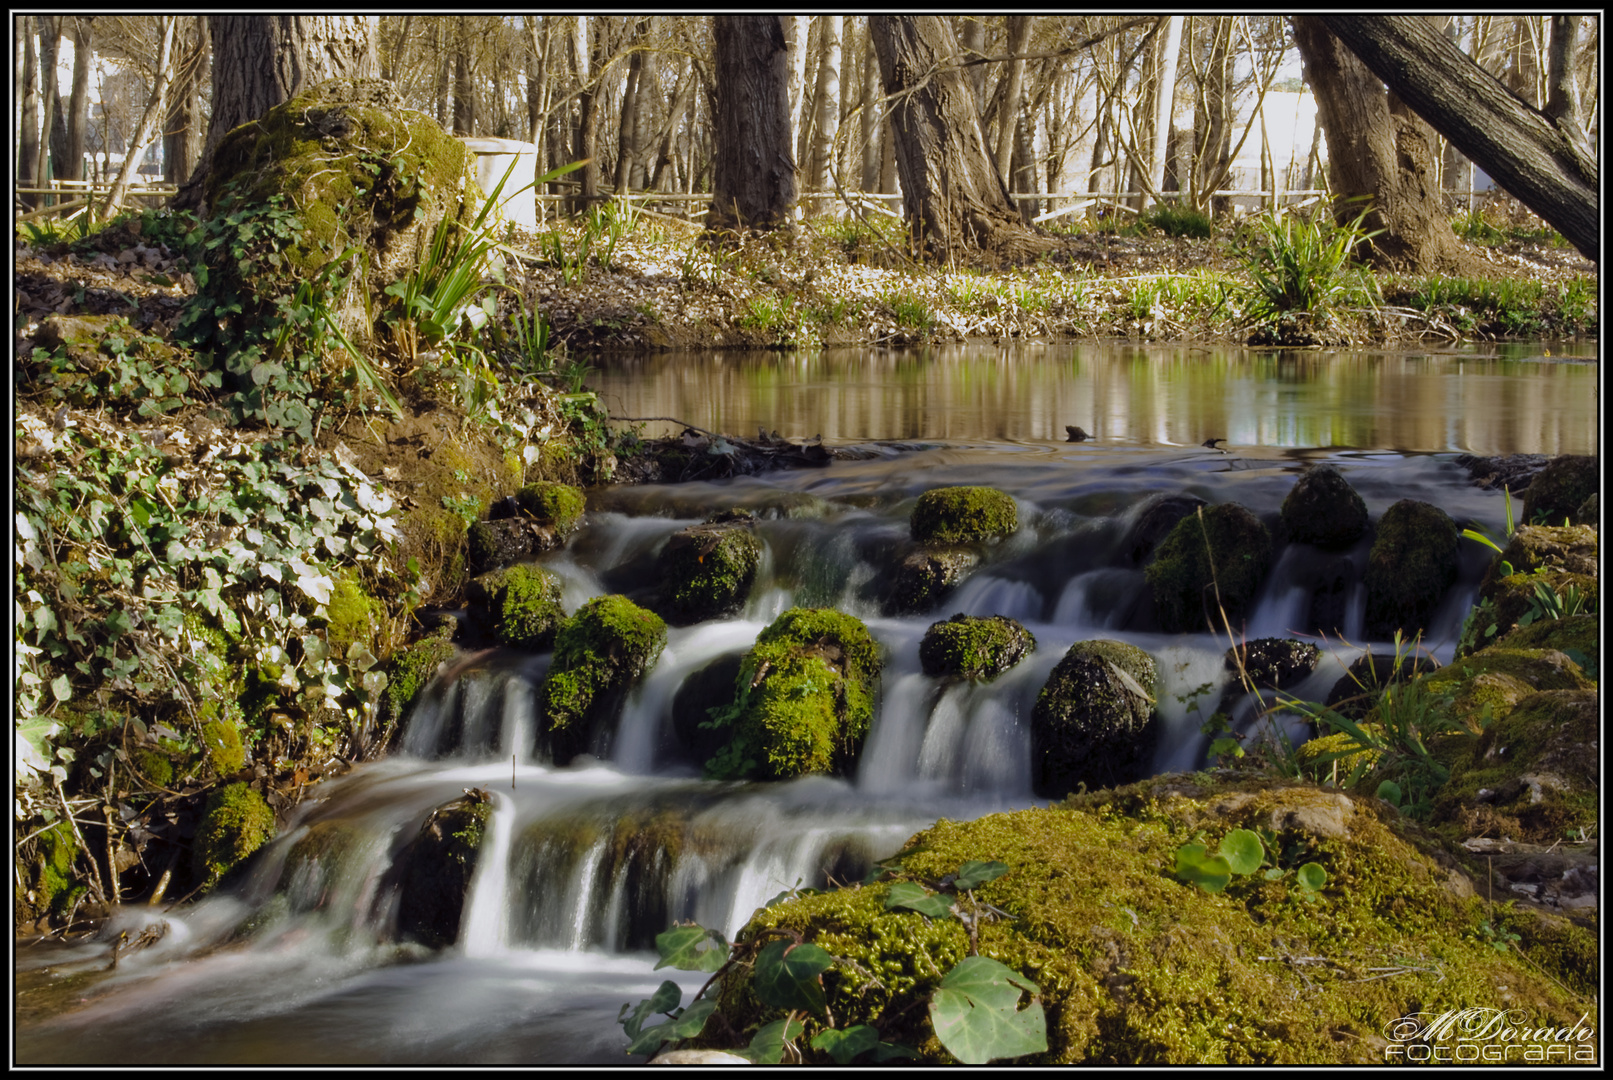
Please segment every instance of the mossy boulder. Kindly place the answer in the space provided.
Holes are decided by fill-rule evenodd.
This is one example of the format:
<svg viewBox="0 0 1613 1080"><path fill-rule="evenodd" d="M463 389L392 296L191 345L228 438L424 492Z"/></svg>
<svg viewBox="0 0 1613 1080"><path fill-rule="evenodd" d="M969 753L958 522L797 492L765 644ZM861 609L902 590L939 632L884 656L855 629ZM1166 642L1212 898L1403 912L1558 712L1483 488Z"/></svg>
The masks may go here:
<svg viewBox="0 0 1613 1080"><path fill-rule="evenodd" d="M736 939L757 945L776 930L842 958L821 976L828 1009L838 1029L874 1025L881 1040L913 1047L924 1065L954 1061L935 1036L926 1005L948 971L971 953L990 957L1037 984L1046 1022L1047 1052L1015 1060L1021 1064L1372 1064L1384 1061L1384 1018L1460 1010L1506 986L1506 1004L1542 1026L1567 1027L1582 1019L1587 1005L1569 988L1595 981L1596 932L1552 915L1518 914L1539 940L1559 942L1543 958L1496 950L1473 929L1492 918L1513 926L1514 915L1488 906L1448 858L1417 847L1394 810L1312 786L1259 780L1226 782L1202 775L1164 777L1048 807L938 823L909 840L885 880L782 901L758 911ZM1212 849L1234 828L1271 830L1287 875L1241 875L1215 895L1174 876L1177 849L1197 836ZM1000 860L1009 871L972 891L981 912L988 903L1009 917L972 922L885 906L897 883L919 883L932 892L968 861ZM753 969L741 968L722 982L718 1010L728 1024L711 1026L697 1045L733 1048L785 1013L757 998ZM1313 861L1326 872L1325 888L1306 900L1292 870ZM828 1060L812 1043L824 1019L807 1013L800 1044L810 1064ZM1375 971L1402 954L1425 958L1381 979ZM1284 957L1324 957L1326 962L1298 964ZM971 914L971 899L959 896L958 907Z"/></svg>
<svg viewBox="0 0 1613 1080"><path fill-rule="evenodd" d="M1594 525L1547 526L1523 525L1518 527L1499 556L1492 560L1481 586L1481 596L1492 597L1494 585L1504 577L1516 574L1526 575L1543 571L1593 577L1598 576L1599 556L1599 534Z"/></svg>
<svg viewBox="0 0 1613 1080"><path fill-rule="evenodd" d="M1593 681L1597 681L1593 666L1599 650L1599 620L1597 615L1578 614L1559 619L1541 619L1505 635L1496 643L1500 648L1521 650L1546 649L1560 651L1576 662Z"/></svg>
<svg viewBox="0 0 1613 1080"><path fill-rule="evenodd" d="M561 588L559 580L544 568L528 564L519 564L481 575L466 586L467 599L476 609L475 621L484 627L500 645L541 652L552 645L557 630L566 617L560 602Z"/></svg>
<svg viewBox="0 0 1613 1080"><path fill-rule="evenodd" d="M604 728L617 717L633 682L652 666L666 645L666 623L657 615L620 596L604 596L586 603L556 631L553 663L538 693L538 711L543 720L543 735L555 764L566 765L577 755L589 751Z"/></svg>
<svg viewBox="0 0 1613 1080"><path fill-rule="evenodd" d="M194 838L193 855L195 873L205 888L211 888L230 870L269 841L275 833L275 814L260 793L246 784L238 781L215 790L208 798Z"/></svg>
<svg viewBox="0 0 1613 1080"><path fill-rule="evenodd" d="M516 500L521 512L537 523L549 529L556 537L563 538L576 530L580 525L586 506L585 496L579 488L568 484L550 481L538 481L522 487L516 495Z"/></svg>
<svg viewBox="0 0 1613 1080"><path fill-rule="evenodd" d="M1224 657L1225 670L1237 672L1241 667L1258 688L1285 689L1298 683L1313 673L1320 659L1321 649L1314 644L1294 639L1264 638L1247 642L1229 649Z"/></svg>
<svg viewBox="0 0 1613 1080"><path fill-rule="evenodd" d="M1369 523L1368 512L1363 499L1333 466L1320 464L1311 466L1299 478L1282 504L1281 516L1291 541L1332 548L1345 547L1360 539L1365 533Z"/></svg>
<svg viewBox="0 0 1613 1080"><path fill-rule="evenodd" d="M1430 618L1457 575L1458 529L1445 511L1425 502L1404 498L1389 508L1379 520L1364 579L1366 590L1365 632L1370 637L1383 640L1391 639L1398 629L1407 639L1426 629Z"/></svg>
<svg viewBox="0 0 1613 1080"><path fill-rule="evenodd" d="M1475 733L1509 714L1519 701L1538 692L1557 690L1583 690L1595 687L1577 662L1556 649L1515 647L1511 640L1461 658L1420 677L1425 688L1437 697L1448 699L1452 716Z"/></svg>
<svg viewBox="0 0 1613 1080"><path fill-rule="evenodd" d="M1011 497L996 489L978 486L962 486L933 489L921 495L912 513L910 525L912 538L922 543L957 544L1001 539L1013 534L1019 527L1017 506Z"/></svg>
<svg viewBox="0 0 1613 1080"><path fill-rule="evenodd" d="M1273 543L1265 525L1247 509L1233 502L1209 507L1180 520L1157 550L1156 558L1145 568L1145 577L1151 588L1162 628L1172 633L1223 629L1217 604L1236 628L1244 617L1269 567Z"/></svg>
<svg viewBox="0 0 1613 1080"><path fill-rule="evenodd" d="M1455 655L1460 657L1499 642L1517 632L1547 622L1563 621L1558 616L1576 607L1575 616L1599 606L1599 581L1595 574L1570 573L1547 568L1530 573L1516 573L1488 582L1481 590L1481 599L1468 614L1459 639Z"/></svg>
<svg viewBox="0 0 1613 1080"><path fill-rule="evenodd" d="M240 770L245 763L246 753L239 727L231 718L221 716L208 721L202 725L202 740L207 761L216 776L223 777L229 776Z"/></svg>
<svg viewBox="0 0 1613 1080"><path fill-rule="evenodd" d="M977 681L990 681L1017 664L1035 649L1035 637L1017 621L1003 616L975 617L958 613L948 620L932 624L920 642L918 654L925 674Z"/></svg>
<svg viewBox="0 0 1613 1080"><path fill-rule="evenodd" d="M710 521L675 532L663 547L658 563L664 587L666 617L674 625L685 625L735 614L740 611L753 588L763 549L749 514L726 520Z"/></svg>
<svg viewBox="0 0 1613 1080"><path fill-rule="evenodd" d="M1208 504L1205 499L1186 493L1152 495L1139 508L1121 543L1123 561L1140 566L1153 554L1160 544L1182 520Z"/></svg>
<svg viewBox="0 0 1613 1080"><path fill-rule="evenodd" d="M407 718L418 696L437 674L442 665L453 659L458 650L445 636L432 636L420 640L394 652L386 664L387 683L382 693L380 713L382 722L387 730L399 729Z"/></svg>
<svg viewBox="0 0 1613 1080"><path fill-rule="evenodd" d="M1135 646L1116 641L1098 640L1075 643L1054 668L1038 697L1031 716L1031 762L1033 787L1041 797L1059 798L1082 786L1114 786L1136 780L1148 768L1157 740L1158 726L1153 705L1158 671L1152 658Z"/></svg>
<svg viewBox="0 0 1613 1080"><path fill-rule="evenodd" d="M28 910L30 917L46 914L67 915L75 902L87 892L87 885L75 879L73 868L79 848L71 828L65 821L59 821L38 834L35 840L32 880L33 896L31 905L25 896L18 896L18 907Z"/></svg>
<svg viewBox="0 0 1613 1080"><path fill-rule="evenodd" d="M726 745L707 765L707 774L719 778L785 779L810 773L841 774L851 771L873 718L874 691L882 664L879 647L859 619L830 609L795 608L785 612L758 635L756 645L745 655L735 681L735 703L715 716L730 732Z"/></svg>
<svg viewBox="0 0 1613 1080"><path fill-rule="evenodd" d="M491 796L485 790L477 789L432 811L412 841L399 852L392 871L400 887L397 929L399 940L417 942L431 948L451 947L457 940L466 897L478 861L480 849L493 808Z"/></svg>
<svg viewBox="0 0 1613 1080"><path fill-rule="evenodd" d="M882 608L886 615L913 614L933 610L969 572L979 565L980 555L967 547L926 544L907 551L899 557L884 589Z"/></svg>
<svg viewBox="0 0 1613 1080"><path fill-rule="evenodd" d="M1561 525L1565 519L1572 520L1585 500L1599 491L1599 472L1597 458L1590 456L1564 455L1552 459L1534 478L1524 495L1522 521L1533 524Z"/></svg>

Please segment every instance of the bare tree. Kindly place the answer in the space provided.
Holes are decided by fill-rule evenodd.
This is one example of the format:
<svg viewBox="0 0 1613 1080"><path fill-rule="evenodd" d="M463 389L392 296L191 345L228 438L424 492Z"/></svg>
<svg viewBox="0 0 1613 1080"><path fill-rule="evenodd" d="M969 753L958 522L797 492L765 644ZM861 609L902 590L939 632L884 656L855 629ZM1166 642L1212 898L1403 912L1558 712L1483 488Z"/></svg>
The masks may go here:
<svg viewBox="0 0 1613 1080"><path fill-rule="evenodd" d="M161 41L157 60L153 87L141 120L129 144L122 164L112 184L106 202L95 209L101 220L108 220L120 210L138 163L159 133L161 121L165 115L167 90L172 77L171 63L178 16L163 16Z"/></svg>
<svg viewBox="0 0 1613 1080"><path fill-rule="evenodd" d="M715 137L713 199L707 221L709 230L771 229L791 223L797 195L796 166L791 154L789 86L789 59L781 17L774 15L714 15L713 38L716 73Z"/></svg>

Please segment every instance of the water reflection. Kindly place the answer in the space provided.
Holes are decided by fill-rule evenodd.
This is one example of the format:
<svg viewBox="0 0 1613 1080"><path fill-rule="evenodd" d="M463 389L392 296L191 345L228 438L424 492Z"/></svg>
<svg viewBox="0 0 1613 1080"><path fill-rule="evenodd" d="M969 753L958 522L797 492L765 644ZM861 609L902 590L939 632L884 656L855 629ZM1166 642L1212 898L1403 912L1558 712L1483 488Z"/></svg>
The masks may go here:
<svg viewBox="0 0 1613 1080"><path fill-rule="evenodd" d="M762 427L798 439L820 434L830 440L915 439L963 442L1063 442L1066 425L1078 425L1107 443L1193 446L1214 435L1236 446L1363 448L1408 451L1593 453L1597 444L1597 372L1595 344L1569 343L1501 349L1398 352L1262 351L1186 345L1030 343L952 345L910 350L842 349L794 353L684 353L612 360L591 380L615 416L670 416L713 430L746 435ZM646 429L654 435L671 429L660 423Z"/></svg>

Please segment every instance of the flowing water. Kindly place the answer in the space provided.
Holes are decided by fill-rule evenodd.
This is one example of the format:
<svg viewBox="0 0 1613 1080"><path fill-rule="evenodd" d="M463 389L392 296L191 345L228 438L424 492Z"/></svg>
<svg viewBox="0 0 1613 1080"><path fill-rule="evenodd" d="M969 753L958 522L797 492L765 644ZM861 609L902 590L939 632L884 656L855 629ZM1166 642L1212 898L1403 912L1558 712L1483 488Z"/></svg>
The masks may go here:
<svg viewBox="0 0 1613 1080"><path fill-rule="evenodd" d="M1376 517L1399 498L1420 498L1497 533L1503 526L1502 496L1471 486L1454 452L1595 453L1597 424L1594 347L1562 345L1521 355L1246 353L1187 348L1028 346L905 353L667 356L613 365L594 380L615 415L668 418L741 435L760 428L847 445L889 439L860 461L723 482L596 491L585 529L543 562L563 580L565 607L643 582L668 535L728 506L755 511L767 554L747 608L736 617L670 631L666 649L592 753L562 769L536 755L535 695L550 658L495 650L466 657L426 692L394 754L322 787L234 890L181 909L127 908L95 945L18 953L19 978L60 982L62 1010L17 1032L19 1063L624 1063L618 1008L649 995L669 972L653 970L653 935L688 918L733 935L757 907L788 888L856 880L928 823L1037 804L1030 785L1029 712L1052 667L1073 642L1103 636L1139 644L1159 662L1161 729L1155 771L1198 767L1206 747L1191 691L1208 682L1207 713L1228 681L1224 639L1156 632L1127 534L1153 499L1177 493L1242 504L1270 522L1304 464L1325 460L1340 468ZM742 653L770 621L792 605L835 606L864 618L886 657L876 718L854 775L757 785L707 782L673 735L673 699L686 678L716 658ZM884 617L871 552L904 536L913 500L927 488L988 483L1017 499L1022 526L933 614ZM490 792L493 810L454 946L435 953L395 942L399 892L388 868L431 811L474 787ZM1282 551L1248 618L1245 635L1315 634L1317 582L1334 581L1345 623L1298 696L1321 697L1368 643L1362 633L1364 545L1326 561L1295 545ZM921 673L916 646L930 622L956 612L1011 615L1036 635L1035 653L985 686L946 684ZM1477 545L1464 544L1461 574L1434 619L1426 644L1447 660L1486 560ZM167 933L80 994L64 976L107 967L110 935L163 921ZM340 833L319 858L288 858L301 839ZM1257 710L1246 701L1234 720L1254 735ZM1065 424L1084 426L1095 441L1064 443ZM1226 454L1198 445L1212 435L1230 440ZM705 976L673 973L692 992Z"/></svg>

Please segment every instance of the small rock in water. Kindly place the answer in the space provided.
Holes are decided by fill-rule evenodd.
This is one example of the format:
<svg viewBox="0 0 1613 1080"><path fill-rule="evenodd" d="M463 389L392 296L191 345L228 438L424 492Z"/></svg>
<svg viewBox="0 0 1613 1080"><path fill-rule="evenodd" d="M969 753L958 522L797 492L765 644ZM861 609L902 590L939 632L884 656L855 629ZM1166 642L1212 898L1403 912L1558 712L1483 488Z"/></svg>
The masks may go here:
<svg viewBox="0 0 1613 1080"><path fill-rule="evenodd" d="M647 1064L654 1065L722 1065L751 1064L750 1060L731 1053L715 1050L675 1050L664 1052L651 1059Z"/></svg>
<svg viewBox="0 0 1613 1080"><path fill-rule="evenodd" d="M1068 435L1067 442L1081 442L1093 437L1079 426L1069 425L1065 428Z"/></svg>

